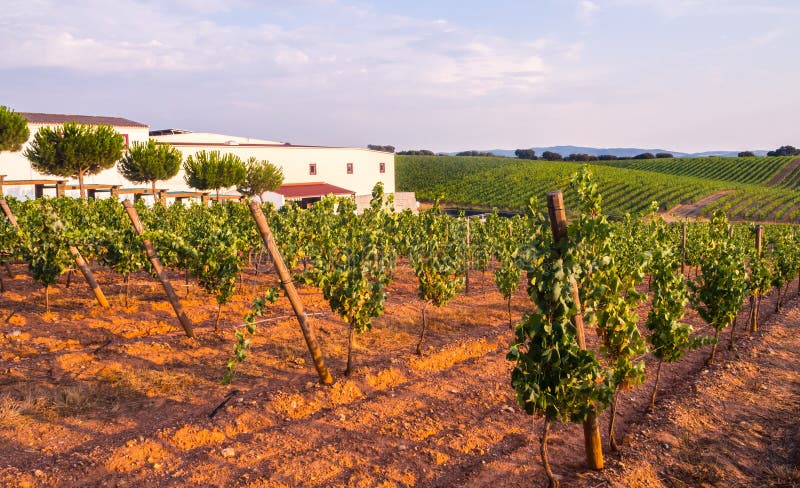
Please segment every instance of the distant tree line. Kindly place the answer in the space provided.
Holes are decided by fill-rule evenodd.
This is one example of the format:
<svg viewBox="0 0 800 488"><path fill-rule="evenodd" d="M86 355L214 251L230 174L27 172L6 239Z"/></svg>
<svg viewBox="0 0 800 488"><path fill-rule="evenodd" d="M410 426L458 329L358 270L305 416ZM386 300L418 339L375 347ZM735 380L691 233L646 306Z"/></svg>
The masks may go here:
<svg viewBox="0 0 800 488"><path fill-rule="evenodd" d="M368 149L378 151L393 153L395 152L395 147L390 145L377 145L369 144L367 147Z"/></svg>
<svg viewBox="0 0 800 488"><path fill-rule="evenodd" d="M432 151L428 150L407 150L405 151L401 151L396 154L400 155L423 156L433 156L436 154Z"/></svg>
<svg viewBox="0 0 800 488"><path fill-rule="evenodd" d="M515 152L516 157L520 159L525 159L534 160L539 159L549 161L577 161L581 162L600 161L637 159L673 158L674 154L663 152L654 154L647 152L632 157L620 157L612 155L592 155L584 153L573 153L565 157L558 153L549 151L544 151L540 157L537 157L535 151L531 149L517 149Z"/></svg>
<svg viewBox="0 0 800 488"><path fill-rule="evenodd" d="M800 150L792 146L786 145L787 146L782 146L774 151L768 151L767 156L800 156Z"/></svg>
<svg viewBox="0 0 800 488"><path fill-rule="evenodd" d="M455 155L457 156L480 157L491 157L496 156L491 152L485 152L477 151L471 150L473 151L465 151L459 152Z"/></svg>

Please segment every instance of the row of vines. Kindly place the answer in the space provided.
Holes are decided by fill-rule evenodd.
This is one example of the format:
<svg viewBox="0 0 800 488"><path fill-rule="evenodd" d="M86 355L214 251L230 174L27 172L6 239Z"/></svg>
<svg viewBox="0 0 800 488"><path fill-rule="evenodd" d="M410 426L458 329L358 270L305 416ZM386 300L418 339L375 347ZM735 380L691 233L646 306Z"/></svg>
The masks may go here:
<svg viewBox="0 0 800 488"><path fill-rule="evenodd" d="M294 281L318 288L335 312L348 326L347 375L353 370L353 343L384 311L386 292L398 263L407 263L416 277L420 304L419 336L415 350L422 355L430 307L444 307L463 289L470 270L491 271L499 291L508 303L508 321L515 331L507 358L514 363L511 382L523 411L545 419L542 457L552 485L558 485L549 465L546 448L550 422L589 422L606 409L610 409L609 444L615 449L614 417L620 405L620 391L641 385L645 379L644 356L650 352L658 361L651 408L655 407L661 366L679 361L689 350L710 345L708 362L713 362L723 333L730 328L732 345L736 318L749 299L751 314L747 331L756 332L759 301L769 293L776 293L779 309L800 269L800 234L796 226L764 225L763 247L754 245L763 228L747 224L731 225L721 211L706 223L667 223L658 216L656 203L643 215L610 221L605 214L597 184L586 170L572 176L568 193L578 204L570 223L556 234L552 207L547 217L533 198L525 214L507 219L490 214L485 220L448 217L435 206L419 214L393 212L379 185L375 189L370 207L358 214L352 200L327 198L305 210L289 204L278 212L266 204L263 210ZM130 274L154 269L142 251L144 241L150 242L167 268L193 279L219 304L216 330L225 305L232 300L243 270L264 255L264 245L247 205L236 203L163 207L135 205L146 232L137 235L121 203L114 200L83 201L66 198L8 202L20 226L0 217L0 261L27 263L33 279L46 290L73 267L69 246L78 248L85 259L119 273L127 297ZM248 354L258 319L278 297L278 289L267 289L255 303L236 339L223 381L229 382ZM511 315L511 300L521 283L526 283L532 307L517 323ZM688 305L710 326L708 335L700 335L682 320ZM637 310L649 300L649 313L640 319ZM595 455L591 467L602 468L602 458Z"/></svg>

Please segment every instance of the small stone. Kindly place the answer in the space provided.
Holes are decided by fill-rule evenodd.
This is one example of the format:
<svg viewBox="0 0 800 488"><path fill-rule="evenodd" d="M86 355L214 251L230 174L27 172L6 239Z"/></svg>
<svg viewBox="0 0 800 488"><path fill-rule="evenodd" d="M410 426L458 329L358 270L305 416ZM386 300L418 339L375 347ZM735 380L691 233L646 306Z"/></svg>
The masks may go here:
<svg viewBox="0 0 800 488"><path fill-rule="evenodd" d="M398 448L400 451L404 451L408 449L409 448L405 445L402 444L398 446Z"/></svg>
<svg viewBox="0 0 800 488"><path fill-rule="evenodd" d="M235 452L234 449L229 447L230 448L225 448L221 450L221 455L225 458L231 458L235 456Z"/></svg>
<svg viewBox="0 0 800 488"><path fill-rule="evenodd" d="M37 469L33 471L34 475L34 476L38 478L42 478L45 477L45 473L41 470Z"/></svg>

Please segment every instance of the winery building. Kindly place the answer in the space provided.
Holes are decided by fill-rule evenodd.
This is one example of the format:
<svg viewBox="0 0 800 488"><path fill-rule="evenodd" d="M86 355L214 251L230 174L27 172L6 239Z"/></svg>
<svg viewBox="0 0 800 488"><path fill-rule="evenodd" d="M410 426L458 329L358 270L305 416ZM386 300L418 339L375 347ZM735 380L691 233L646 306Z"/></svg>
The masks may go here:
<svg viewBox="0 0 800 488"><path fill-rule="evenodd" d="M234 154L245 160L251 157L269 161L284 170L284 186L276 192L287 200L309 203L329 194L354 197L361 207L367 202L374 186L379 181L383 183L385 194L395 193L394 154L362 148L332 147L290 144L283 142L175 129L151 130L148 125L117 117L33 113L19 112L28 120L31 137L41 128L47 126L54 127L69 122L90 125L110 125L123 136L127 145L152 139L159 143L168 144L180 150L184 159L200 151L217 151ZM61 178L37 173L23 155L27 143L21 152L0 153L0 174L5 182L24 180L35 181L56 180ZM116 185L124 189L137 186L123 178L115 167L84 179L87 185ZM157 183L158 187L174 192L191 190L186 184L181 171L174 179ZM3 194L21 197L34 195L33 185L16 185L2 184ZM413 208L415 203L408 195L395 195L400 208ZM77 181L67 181L68 194L78 194L73 188Z"/></svg>

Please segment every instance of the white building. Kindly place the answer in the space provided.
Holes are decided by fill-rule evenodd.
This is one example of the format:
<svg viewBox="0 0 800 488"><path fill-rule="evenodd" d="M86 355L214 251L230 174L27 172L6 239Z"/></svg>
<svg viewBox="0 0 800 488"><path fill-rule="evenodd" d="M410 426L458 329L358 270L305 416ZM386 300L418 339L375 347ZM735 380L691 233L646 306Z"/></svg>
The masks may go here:
<svg viewBox="0 0 800 488"><path fill-rule="evenodd" d="M208 133L200 133L173 129L150 131L147 125L122 118L74 115L31 113L19 113L29 121L31 137L43 126L53 127L69 122L91 125L109 125L125 137L126 143L145 142L149 139L175 147L182 152L184 159L200 151L217 151L234 154L245 160L251 157L268 161L284 170L284 187L278 191L288 199L310 202L327 194L354 195L361 205L378 181L383 182L385 194L395 193L395 177L394 154L369 149L296 145L274 141ZM5 180L61 179L48 175L42 175L33 170L29 162L23 155L27 143L21 152L0 153L0 175L5 175ZM85 178L85 184L118 185L127 188L139 186L126 180L113 168ZM157 183L158 188L174 191L191 190L186 184L181 170L173 179ZM16 196L33 196L33 188L29 186L3 186L3 193ZM72 179L68 184L78 184Z"/></svg>
<svg viewBox="0 0 800 488"><path fill-rule="evenodd" d="M151 138L160 143L166 143L180 150L185 158L200 151L216 151L238 155L243 161L253 156L259 160L265 160L282 168L285 185L294 187L288 198L293 199L307 198L312 199L330 193L330 188L323 185L337 187L336 194L370 195L374 186L378 181L383 182L385 193L395 193L394 154L366 149L296 145L280 142L209 133L199 133L170 129L161 131L152 131ZM171 189L183 184L183 174L179 173L176 177L160 185ZM307 190L298 192L301 187Z"/></svg>
<svg viewBox="0 0 800 488"><path fill-rule="evenodd" d="M17 112L22 116L27 119L30 136L28 141L19 152L0 152L0 175L5 175L5 180L21 180L62 179L58 177L40 174L32 168L30 163L23 155L37 131L43 127L56 127L68 122L74 122L87 125L110 125L125 138L126 147L134 142L146 142L149 137L149 126L123 118L115 117L55 114ZM95 175L85 177L85 184L111 184L127 186L132 185L120 175L115 167ZM20 197L34 195L33 186L9 186L2 189L4 194ZM69 184L77 184L77 180L70 180Z"/></svg>

